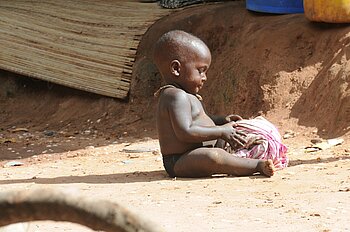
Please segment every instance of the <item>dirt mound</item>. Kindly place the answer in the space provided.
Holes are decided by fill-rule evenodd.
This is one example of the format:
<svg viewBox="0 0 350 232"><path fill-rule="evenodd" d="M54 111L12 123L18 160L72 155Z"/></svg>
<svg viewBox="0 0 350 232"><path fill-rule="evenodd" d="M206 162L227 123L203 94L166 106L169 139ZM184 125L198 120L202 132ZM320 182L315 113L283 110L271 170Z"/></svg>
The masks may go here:
<svg viewBox="0 0 350 232"><path fill-rule="evenodd" d="M145 127L149 124L148 120L143 120L142 111L147 109L115 99L80 91L38 80L3 71L0 71L0 80L3 84L0 89L0 128L3 130L10 130L16 127L24 127L32 131L38 131L51 130L69 134L81 134L90 131L89 133L108 138L111 136L117 137L124 136L129 130L134 136L139 137L143 135L143 129L139 130L141 122ZM135 124L135 127L130 127L131 124Z"/></svg>
<svg viewBox="0 0 350 232"><path fill-rule="evenodd" d="M208 74L208 79L202 93L207 110L212 113L223 114L234 112L245 117L253 117L260 114L264 114L280 126L289 127L291 121L307 127L316 127L321 137L334 137L346 134L350 129L349 108L350 104L349 75L349 26L318 24L307 21L303 15L274 15L253 13L246 10L243 2L227 2L223 4L210 4L192 7L176 12L154 24L143 37L138 50L129 102L125 102L22 77L3 71L0 76L3 84L0 88L1 123L3 130L13 126L20 127L30 127L39 130L49 129L54 130L64 129L72 133L81 133L89 129L102 136L120 136L125 132L138 136L145 135L139 132L148 131L155 137L155 110L156 100L152 95L163 82L151 60L154 41L163 33L172 29L182 29L198 36L204 40L212 51L213 61Z"/></svg>
<svg viewBox="0 0 350 232"><path fill-rule="evenodd" d="M194 7L178 12L160 20L149 29L141 43L136 68L136 83L134 90L138 84L153 90L157 89L155 83L158 77L150 58L154 41L163 33L172 29L180 29L193 33L205 41L212 52L213 60L208 75L208 80L202 92L208 110L214 113L229 113L234 112L250 118L259 114L266 114L278 121L292 117L297 118L299 125L317 127L321 136L329 137L342 135L348 132L350 123L349 112L350 101L349 78L347 73L348 67L349 26L312 23L307 20L303 14L285 15L275 15L255 13L245 10L243 2L230 2L232 3L207 5L207 7Z"/></svg>

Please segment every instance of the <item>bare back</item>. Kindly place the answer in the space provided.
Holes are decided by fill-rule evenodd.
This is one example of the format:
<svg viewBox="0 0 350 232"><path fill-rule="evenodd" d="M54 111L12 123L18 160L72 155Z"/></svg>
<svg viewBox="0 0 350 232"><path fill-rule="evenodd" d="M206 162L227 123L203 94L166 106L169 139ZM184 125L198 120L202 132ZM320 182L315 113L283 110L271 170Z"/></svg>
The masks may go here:
<svg viewBox="0 0 350 232"><path fill-rule="evenodd" d="M157 123L159 139L162 154L165 155L178 154L182 154L192 150L203 146L204 138L193 140L193 136L188 135L187 129L191 126L210 127L215 126L214 122L206 114L201 103L196 96L187 93L183 90L178 88L173 87L162 90L159 99L157 115Z"/></svg>

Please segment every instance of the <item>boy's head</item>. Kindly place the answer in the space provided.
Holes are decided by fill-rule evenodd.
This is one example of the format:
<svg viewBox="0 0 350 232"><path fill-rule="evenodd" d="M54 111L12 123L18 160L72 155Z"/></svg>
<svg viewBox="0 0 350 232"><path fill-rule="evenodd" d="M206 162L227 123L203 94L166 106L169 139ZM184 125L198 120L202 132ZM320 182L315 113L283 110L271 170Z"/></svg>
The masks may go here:
<svg viewBox="0 0 350 232"><path fill-rule="evenodd" d="M178 30L174 30L166 33L160 37L155 46L154 57L154 61L165 81L169 84L179 84L185 91L196 94L203 85L203 83L206 79L206 74L211 62L211 54L209 49L204 42L197 37L186 32Z"/></svg>

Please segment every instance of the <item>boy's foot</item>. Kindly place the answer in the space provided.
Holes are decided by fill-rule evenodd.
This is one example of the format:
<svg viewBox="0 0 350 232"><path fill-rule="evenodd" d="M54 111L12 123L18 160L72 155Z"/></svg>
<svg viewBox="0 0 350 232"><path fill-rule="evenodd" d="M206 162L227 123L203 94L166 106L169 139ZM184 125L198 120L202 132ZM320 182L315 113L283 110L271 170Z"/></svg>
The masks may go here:
<svg viewBox="0 0 350 232"><path fill-rule="evenodd" d="M258 165L258 169L260 173L266 176L270 177L274 175L275 169L274 165L272 161L272 160L268 159L270 160L261 160Z"/></svg>

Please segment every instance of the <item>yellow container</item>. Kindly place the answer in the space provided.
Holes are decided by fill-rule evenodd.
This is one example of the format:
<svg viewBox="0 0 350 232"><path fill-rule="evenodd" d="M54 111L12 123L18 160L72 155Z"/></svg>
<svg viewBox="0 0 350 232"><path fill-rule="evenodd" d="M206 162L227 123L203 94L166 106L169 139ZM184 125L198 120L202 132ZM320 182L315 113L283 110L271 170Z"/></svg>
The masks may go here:
<svg viewBox="0 0 350 232"><path fill-rule="evenodd" d="M337 23L350 23L350 0L304 0L304 12L307 18L312 21L322 22Z"/></svg>

